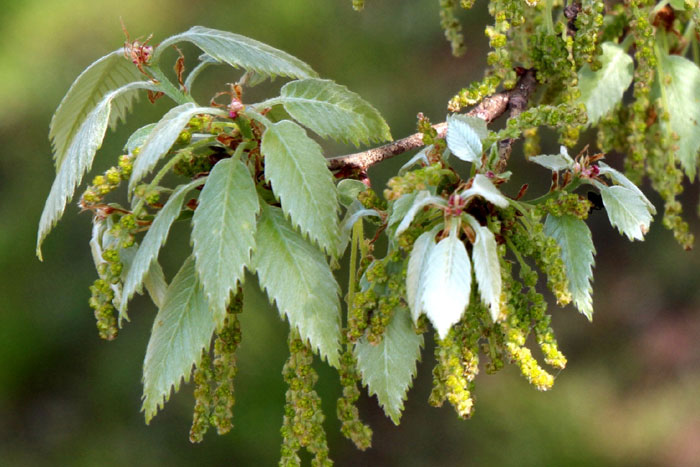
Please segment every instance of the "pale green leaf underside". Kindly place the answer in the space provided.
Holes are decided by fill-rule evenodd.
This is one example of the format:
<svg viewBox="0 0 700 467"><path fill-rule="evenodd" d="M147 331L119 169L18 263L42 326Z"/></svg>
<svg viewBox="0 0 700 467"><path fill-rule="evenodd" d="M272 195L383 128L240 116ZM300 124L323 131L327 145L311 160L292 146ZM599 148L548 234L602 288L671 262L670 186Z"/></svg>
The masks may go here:
<svg viewBox="0 0 700 467"><path fill-rule="evenodd" d="M288 317L291 328L297 328L302 338L308 340L313 348L333 366L337 367L339 360L340 336L340 315L339 288L323 254L300 235L291 225L279 208L264 205L258 225L256 237L257 248L253 255L253 266L258 276L260 286L275 303L281 314Z"/></svg>
<svg viewBox="0 0 700 467"><path fill-rule="evenodd" d="M435 242L434 237L437 230L433 229L431 231L422 233L415 241L408 261L406 277L406 298L414 323L418 320L422 310L418 300L422 294L422 287L421 278L425 273L432 248L435 246Z"/></svg>
<svg viewBox="0 0 700 467"><path fill-rule="evenodd" d="M151 84L143 82L133 82L107 94L103 98L84 120L81 126L72 139L52 186L41 216L38 229L36 254L41 259L41 244L48 233L62 215L66 205L73 195L75 190L82 180L85 173L91 168L96 152L101 146L109 121L112 101L120 95L139 88L150 88Z"/></svg>
<svg viewBox="0 0 700 467"><path fill-rule="evenodd" d="M507 198L503 195L497 187L493 185L493 184L488 177L482 174L476 174L472 182L472 186L463 192L460 196L465 200L473 196L479 196L485 199L495 205L503 208L507 207L509 203Z"/></svg>
<svg viewBox="0 0 700 467"><path fill-rule="evenodd" d="M476 222L473 225L476 235L476 240L473 247L472 256L472 260L477 284L482 302L489 307L492 319L496 322L500 314L500 299L502 288L502 281L496 241L492 232L486 226L480 226Z"/></svg>
<svg viewBox="0 0 700 467"><path fill-rule="evenodd" d="M231 292L235 290L244 277L244 268L250 264L250 256L255 247L256 216L260 209L256 188L247 167L238 159L230 158L218 162L213 168L199 197L199 202L193 217L192 239L197 271L218 327L223 324Z"/></svg>
<svg viewBox="0 0 700 467"><path fill-rule="evenodd" d="M591 283L593 275L594 258L595 250L590 230L584 221L571 215L557 216L548 215L544 225L544 230L547 235L555 239L561 250L561 256L566 268L567 277L569 281L569 287L575 307L591 321L593 312L592 301L592 288Z"/></svg>
<svg viewBox="0 0 700 467"><path fill-rule="evenodd" d="M150 132L145 140L133 165L132 174L129 181L129 191L133 190L137 183L147 175L170 149L177 139L180 133L192 117L198 114L227 115L220 109L205 107L199 107L193 103L186 103L175 107L166 113Z"/></svg>
<svg viewBox="0 0 700 467"><path fill-rule="evenodd" d="M387 226L389 229L403 220L417 197L419 192L415 191L402 195L397 199L389 203L390 212L388 221L387 222Z"/></svg>
<svg viewBox="0 0 700 467"><path fill-rule="evenodd" d="M130 82L139 80L141 76L137 68L128 60L124 56L124 52L121 48L96 61L83 71L73 83L59 105L51 120L49 134L51 140L57 171L65 158L70 145L73 139L90 113L106 94ZM113 129L119 119L123 120L130 109L135 96L134 94L125 94L113 100L113 108L110 120L110 124Z"/></svg>
<svg viewBox="0 0 700 467"><path fill-rule="evenodd" d="M479 160L482 150L482 141L488 134L486 123L483 119L461 115L452 115L447 118L448 127L446 139L448 147L453 155L462 160L470 162L475 162Z"/></svg>
<svg viewBox="0 0 700 467"><path fill-rule="evenodd" d="M619 185L606 187L601 184L596 184L599 186L603 202L611 224L624 234L631 240L643 240L651 222L652 216L649 209L641 198L634 191Z"/></svg>
<svg viewBox="0 0 700 467"><path fill-rule="evenodd" d="M345 87L329 80L313 79L305 79L288 83L282 87L280 99L288 113L299 122L321 136L358 145L391 140L391 135L388 126L377 110L357 94L352 92Z"/></svg>
<svg viewBox="0 0 700 467"><path fill-rule="evenodd" d="M399 224L394 235L398 236L402 234L407 229L408 229L416 216L424 207L431 205L442 206L446 205L445 199L441 197L432 195L427 191L420 191L414 199L413 203L407 211L404 217Z"/></svg>
<svg viewBox="0 0 700 467"><path fill-rule="evenodd" d="M644 203L652 214L656 214L656 209L653 205L638 187L622 173L615 169L609 166L603 162L599 162L598 165L600 175L606 175L616 184L621 185L635 192Z"/></svg>
<svg viewBox="0 0 700 467"><path fill-rule="evenodd" d="M251 70L267 77L284 76L295 78L307 78L316 77L317 73L308 65L302 61L280 50L250 38L229 32L212 29L200 26L194 26L187 31L167 39L154 51L154 60L158 59L159 54L168 46L178 42L187 41L191 42L213 58L228 64L236 68L240 67L246 70Z"/></svg>
<svg viewBox="0 0 700 467"><path fill-rule="evenodd" d="M539 155L528 158L528 160L533 162L552 171L559 171L571 168L570 162L561 154L557 154L553 155Z"/></svg>
<svg viewBox="0 0 700 467"><path fill-rule="evenodd" d="M589 64L584 64L579 73L579 88L581 93L580 100L586 107L589 123L594 124L603 116L612 110L622 99L624 92L632 83L634 71L633 59L618 45L611 42L602 43L601 68L595 72L591 70Z"/></svg>
<svg viewBox="0 0 700 467"><path fill-rule="evenodd" d="M143 377L144 386L142 410L148 423L169 398L172 387L177 392L182 378L188 382L193 366L199 363L203 349L208 348L215 328L214 320L196 276L194 258L190 257L185 262L173 280L168 290L163 306L159 311L155 319L144 362Z"/></svg>
<svg viewBox="0 0 700 467"><path fill-rule="evenodd" d="M420 350L423 343L423 336L416 333L407 310L401 307L396 307L392 318L385 331L381 342L376 345L372 345L363 338L355 345L354 352L357 359L357 366L363 382L367 387L370 395L376 395L381 407L397 426L404 406L403 401L417 371L417 362L420 358Z"/></svg>
<svg viewBox="0 0 700 467"><path fill-rule="evenodd" d="M274 194L280 198L283 211L291 218L292 223L330 254L335 254L339 235L337 211L338 205L336 188L333 180L333 176L327 167L326 162L317 143L309 137L301 127L290 121L282 121L269 126L263 135L261 151L265 157L265 177L271 183Z"/></svg>
<svg viewBox="0 0 700 467"><path fill-rule="evenodd" d="M700 148L700 69L698 65L683 57L676 55L663 55L660 65L666 77L662 78L663 93L661 95L666 97L666 103L670 118L668 124L662 123L679 137L673 144L678 146L677 155L683 168L690 179L694 179L698 162L698 152Z"/></svg>
<svg viewBox="0 0 700 467"><path fill-rule="evenodd" d="M443 239L431 249L427 265L421 278L421 295L418 299L422 309L437 331L440 338L444 338L452 326L459 321L469 302L471 290L471 264L465 247L453 231L449 236Z"/></svg>
<svg viewBox="0 0 700 467"><path fill-rule="evenodd" d="M140 148L145 142L157 124L158 123L152 123L144 126L136 130L129 138L123 148L127 153L131 154L136 148Z"/></svg>
<svg viewBox="0 0 700 467"><path fill-rule="evenodd" d="M202 184L202 180L196 180L188 184L177 187L165 204L155 217L149 229L146 233L140 245L124 282L122 301L119 311L121 317L126 311L128 302L141 285L155 262L161 247L165 244L171 225L179 215L186 194L197 186Z"/></svg>

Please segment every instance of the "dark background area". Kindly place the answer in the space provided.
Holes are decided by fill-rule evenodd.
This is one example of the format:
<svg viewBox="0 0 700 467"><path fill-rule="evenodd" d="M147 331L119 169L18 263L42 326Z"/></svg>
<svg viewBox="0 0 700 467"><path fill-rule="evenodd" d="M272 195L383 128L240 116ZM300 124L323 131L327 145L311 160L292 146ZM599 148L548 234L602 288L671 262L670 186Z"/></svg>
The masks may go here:
<svg viewBox="0 0 700 467"><path fill-rule="evenodd" d="M50 117L75 77L91 62L122 45L121 16L133 39L153 33L152 43L197 24L243 34L282 49L309 63L321 76L342 83L374 104L389 122L395 139L414 132L416 112L422 111L436 122L444 120L447 100L470 81L479 78L485 63L485 2L462 15L469 50L463 58L453 58L439 28L438 1L369 0L365 12L352 12L350 0L166 1L0 1L0 351L0 466L176 465L276 465L278 458L285 387L280 372L286 356L286 327L249 280L249 301L242 316L243 342L240 349L233 431L223 438L210 433L199 446L187 441L193 402L192 385L184 385L148 427L140 414L141 365L156 308L142 296L131 302L130 321L112 344L99 340L87 298L95 274L89 250L90 219L71 202L61 222L44 244L44 264L34 257L37 222L54 175L47 134ZM331 454L337 465L463 466L469 465L700 465L700 258L696 252L683 252L657 218L645 242L630 243L612 230L603 211L593 212L590 222L597 251L594 287L594 321L590 323L572 308L552 309L554 328L569 363L549 393L536 392L511 366L495 376L482 374L476 380L476 412L470 421L460 421L449 406L438 410L427 405L433 360L429 343L399 427L385 418L375 399L362 396L361 415L374 428L373 448L363 453L339 435L334 413L339 387L335 370L317 364ZM163 99L153 106L143 98L127 123L109 134L95 162L95 173L113 165L130 131L157 119L169 103ZM189 248L186 230L176 228L161 256L169 279ZM194 90L202 102L240 74L220 67L206 72ZM521 182L541 179L546 188L549 175L541 169L524 166L515 149L512 168L519 175L507 189L516 192ZM405 155L376 169L371 175L376 189L410 156ZM689 186L684 201L694 232L700 232L695 212L698 186ZM327 145L328 156L352 152L355 148ZM251 94L251 99L279 87L281 80ZM196 56L192 48L184 47L191 68ZM621 159L611 156L607 163L620 168ZM554 141L544 143L544 150L556 150Z"/></svg>

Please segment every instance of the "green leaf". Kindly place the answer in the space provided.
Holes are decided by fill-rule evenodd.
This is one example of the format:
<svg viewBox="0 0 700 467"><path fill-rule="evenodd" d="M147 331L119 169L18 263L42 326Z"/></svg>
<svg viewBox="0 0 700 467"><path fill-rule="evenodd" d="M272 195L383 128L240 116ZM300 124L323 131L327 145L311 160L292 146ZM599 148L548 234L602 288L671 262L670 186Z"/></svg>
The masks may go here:
<svg viewBox="0 0 700 467"><path fill-rule="evenodd" d="M397 237L402 234L405 230L409 228L415 217L422 209L429 205L444 206L447 204L444 198L432 195L427 191L420 191L415 198L413 203L407 211L397 228L395 234Z"/></svg>
<svg viewBox="0 0 700 467"><path fill-rule="evenodd" d="M507 198L495 187L488 177L482 174L478 174L473 178L472 186L463 192L460 196L465 200L473 196L479 196L485 199L495 205L503 208L507 207L509 203Z"/></svg>
<svg viewBox="0 0 700 467"><path fill-rule="evenodd" d="M600 56L601 68L596 71L591 70L589 65L585 64L579 72L579 89L581 93L579 100L585 105L588 116L589 123L594 124L603 116L612 110L622 99L624 93L632 82L634 73L633 59L618 45L611 42L606 42L601 45L602 54Z"/></svg>
<svg viewBox="0 0 700 467"><path fill-rule="evenodd" d="M70 200L85 173L90 170L95 154L102 144L109 121L112 101L120 95L139 88L150 88L151 84L143 82L135 82L126 85L105 95L95 108L88 114L71 140L52 186L41 216L38 229L36 255L42 260L41 243L51 229L61 217L67 204Z"/></svg>
<svg viewBox="0 0 700 467"><path fill-rule="evenodd" d="M271 184L274 192L281 200L282 209L291 219L292 223L330 254L335 253L339 235L337 211L338 207L337 194L332 174L328 169L320 148L316 142L308 137L301 127L290 121L282 121L269 126L263 135L261 151L265 157L265 177Z"/></svg>
<svg viewBox="0 0 700 467"><path fill-rule="evenodd" d="M500 299L502 288L502 279L496 241L493 233L486 227L480 225L476 219L466 213L469 223L476 233L476 240L473 246L472 254L475 276L482 302L490 307L491 317L495 323L498 319L501 311L500 306Z"/></svg>
<svg viewBox="0 0 700 467"><path fill-rule="evenodd" d="M488 134L486 122L480 118L454 114L447 117L448 126L446 140L449 149L455 156L462 160L470 162L477 162L481 156L482 150L482 141Z"/></svg>
<svg viewBox="0 0 700 467"><path fill-rule="evenodd" d="M407 267L406 280L406 298L411 314L412 320L416 323L422 311L421 304L419 300L424 289L424 285L421 279L425 275L431 252L436 243L434 237L438 230L442 228L442 223L430 231L422 233L416 240L411 251Z"/></svg>
<svg viewBox="0 0 700 467"><path fill-rule="evenodd" d="M385 331L381 343L372 346L364 337L355 345L354 352L357 359L357 367L361 375L363 383L367 386L369 395L376 395L381 406L394 423L398 425L404 406L403 402L407 392L417 372L417 362L420 358L420 350L423 345L423 336L416 333L408 314L408 310L399 306L394 309L393 316Z"/></svg>
<svg viewBox="0 0 700 467"><path fill-rule="evenodd" d="M414 191L414 192L403 194L398 199L389 202L389 208L390 212L386 227L389 229L403 220L411 207L414 203L419 192Z"/></svg>
<svg viewBox="0 0 700 467"><path fill-rule="evenodd" d="M139 80L141 75L137 68L124 55L124 50L120 48L96 61L83 71L73 83L59 105L51 120L49 134L52 144L56 168L60 168L75 137L84 122L99 102L111 91L131 82ZM113 100L113 112L110 119L110 125L113 130L119 118L123 120L130 109L134 99L135 94L124 94Z"/></svg>
<svg viewBox="0 0 700 467"><path fill-rule="evenodd" d="M425 147L418 152L408 161L399 169L398 174L402 175L415 165L420 164L426 166L430 164L427 155L433 150L434 146L432 144Z"/></svg>
<svg viewBox="0 0 700 467"><path fill-rule="evenodd" d="M287 316L291 327L297 328L302 338L307 340L330 365L337 367L339 360L340 338L340 316L339 287L322 253L302 237L289 223L279 208L264 205L258 225L256 240L257 247L253 255L253 264L258 276L261 288L265 290L270 300L275 302L280 314Z"/></svg>
<svg viewBox="0 0 700 467"><path fill-rule="evenodd" d="M127 304L144 280L156 261L159 251L166 241L171 225L179 215L186 194L204 182L200 178L188 184L177 187L163 207L155 217L149 229L145 235L140 245L124 282L121 304L119 310L120 316L126 317Z"/></svg>
<svg viewBox="0 0 700 467"><path fill-rule="evenodd" d="M590 230L584 221L570 215L558 216L548 215L544 225L545 234L555 239L561 250L561 256L566 268L567 277L569 281L569 287L575 306L591 321L593 312L592 301L592 290L591 283L593 276L592 268L594 264L594 258L595 250Z"/></svg>
<svg viewBox="0 0 700 467"><path fill-rule="evenodd" d="M194 26L187 31L164 40L154 51L153 58L154 62L158 60L160 54L171 45L179 42L186 41L193 43L207 54L215 59L226 63L235 68L241 67L268 77L283 76L294 78L307 78L316 77L317 73L308 65L302 61L282 51L252 39L232 33L199 26Z"/></svg>
<svg viewBox="0 0 700 467"><path fill-rule="evenodd" d="M366 191L368 187L362 181L351 179L343 179L337 184L337 189L339 200L342 205L348 207L356 200L360 193Z"/></svg>
<svg viewBox="0 0 700 467"><path fill-rule="evenodd" d="M167 293L168 284L165 279L164 273L161 266L157 261L153 261L150 266L143 280L143 283L153 302L159 309L163 307Z"/></svg>
<svg viewBox="0 0 700 467"><path fill-rule="evenodd" d="M330 137L341 142L351 142L357 146L361 143L388 141L392 139L388 126L377 110L355 93L349 91L346 87L329 80L313 79L305 79L288 83L282 87L280 98L285 108L294 119L323 137Z"/></svg>
<svg viewBox="0 0 700 467"><path fill-rule="evenodd" d="M611 224L624 234L631 240L643 240L651 222L652 216L648 207L638 194L628 188L619 185L607 187L602 184L596 183L600 190L603 202Z"/></svg>
<svg viewBox="0 0 700 467"><path fill-rule="evenodd" d="M244 277L244 268L250 264L251 253L255 248L256 217L260 209L256 188L249 171L245 164L236 158L229 158L218 162L213 168L199 197L199 202L193 217L192 239L197 271L218 327L223 324L231 292L235 290Z"/></svg>
<svg viewBox="0 0 700 467"><path fill-rule="evenodd" d="M560 153L555 155L539 155L530 157L528 160L536 163L555 172L567 169L572 169L574 165L574 161L568 154L567 148L561 145Z"/></svg>
<svg viewBox="0 0 700 467"><path fill-rule="evenodd" d="M452 326L460 320L463 313L469 302L471 290L471 264L464 245L457 236L456 227L453 227L449 236L438 242L436 246L431 249L426 268L421 278L422 288L419 303L423 311L431 321L441 339L445 337Z"/></svg>
<svg viewBox="0 0 700 467"><path fill-rule="evenodd" d="M664 75L661 82L662 89L661 96L665 96L665 101L670 117L670 121L661 123L667 132L678 138L674 143L677 148L676 155L686 173L691 180L695 177L698 161L698 152L700 148L700 68L693 62L683 57L676 55L662 55L659 65Z"/></svg>
<svg viewBox="0 0 700 467"><path fill-rule="evenodd" d="M169 398L172 387L177 393L182 378L188 382L193 365L199 365L203 349L208 349L216 325L196 276L194 258L189 257L174 278L168 289L163 306L159 311L155 319L144 362L143 377L144 386L142 410L148 423Z"/></svg>
<svg viewBox="0 0 700 467"><path fill-rule="evenodd" d="M131 192L138 182L150 172L158 162L170 149L176 141L180 133L192 117L198 114L205 114L226 116L226 112L220 109L205 107L200 107L193 103L186 103L175 107L166 113L150 132L143 144L137 158L135 160L129 183L129 191Z"/></svg>
<svg viewBox="0 0 700 467"><path fill-rule="evenodd" d="M129 138L123 149L131 154L137 148L141 147L145 142L157 124L155 123L151 123L140 128L135 131Z"/></svg>
<svg viewBox="0 0 700 467"><path fill-rule="evenodd" d="M598 164L600 174L608 176L613 181L617 184L634 191L642 200L652 214L656 214L656 209L639 188L631 181L625 175L601 161Z"/></svg>

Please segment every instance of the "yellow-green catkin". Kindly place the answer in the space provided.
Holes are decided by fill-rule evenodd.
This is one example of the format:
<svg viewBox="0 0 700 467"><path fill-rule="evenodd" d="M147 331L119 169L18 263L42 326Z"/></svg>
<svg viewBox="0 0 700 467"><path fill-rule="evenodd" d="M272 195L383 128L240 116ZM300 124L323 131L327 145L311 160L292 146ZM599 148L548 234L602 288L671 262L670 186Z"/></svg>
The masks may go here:
<svg viewBox="0 0 700 467"><path fill-rule="evenodd" d="M82 196L80 203L84 208L101 202L106 195L118 188L122 180L126 180L130 177L133 166L134 155L121 155L118 160L118 165L110 168L101 175L98 175L93 178L91 185L87 187Z"/></svg>
<svg viewBox="0 0 700 467"><path fill-rule="evenodd" d="M450 43L453 56L461 56L465 53L464 38L462 32L461 24L457 18L456 15L459 5L458 0L439 0L440 12L440 23L446 38Z"/></svg>
<svg viewBox="0 0 700 467"><path fill-rule="evenodd" d="M356 360L352 352L351 346L347 346L346 350L341 357L341 362L339 370L339 376L341 385L343 389L342 395L337 402L337 415L338 419L341 423L341 432L345 437L353 442L358 449L365 450L371 446L372 432L371 428L359 419L359 413L356 403L360 395L359 385L360 377L356 369Z"/></svg>
<svg viewBox="0 0 700 467"><path fill-rule="evenodd" d="M242 310L242 295L240 291L227 309L227 314L222 329L217 333L217 337L214 343L214 360L213 364L214 376L213 381L216 386L213 394L212 405L211 424L216 427L219 435L227 433L233 426L232 419L233 415L232 410L235 402L234 387L234 380L237 373L237 362L236 353L241 341L241 330L238 315Z"/></svg>
<svg viewBox="0 0 700 467"><path fill-rule="evenodd" d="M554 377L546 371L540 367L529 348L525 347L525 339L524 334L520 329L510 327L506 322L502 325L506 339L506 353L511 362L516 364L519 368L523 376L534 386L539 390L545 391L551 389L554 382Z"/></svg>
<svg viewBox="0 0 700 467"><path fill-rule="evenodd" d="M320 398L314 389L318 376L312 367L313 355L307 344L300 338L295 330L291 330L288 339L290 355L283 369L284 380L288 385L283 421L281 432L283 440L281 450L280 466L301 466L301 460L298 455L299 449L304 448L314 456L311 463L312 466L331 466L332 462L328 456L328 448L323 423L325 418L322 411Z"/></svg>
<svg viewBox="0 0 700 467"><path fill-rule="evenodd" d="M211 369L211 358L209 354L209 349L203 350L201 361L195 370L193 375L195 404L192 425L190 429L189 438L192 443L198 443L202 441L210 425L210 414L212 402L211 383L213 377L213 373Z"/></svg>

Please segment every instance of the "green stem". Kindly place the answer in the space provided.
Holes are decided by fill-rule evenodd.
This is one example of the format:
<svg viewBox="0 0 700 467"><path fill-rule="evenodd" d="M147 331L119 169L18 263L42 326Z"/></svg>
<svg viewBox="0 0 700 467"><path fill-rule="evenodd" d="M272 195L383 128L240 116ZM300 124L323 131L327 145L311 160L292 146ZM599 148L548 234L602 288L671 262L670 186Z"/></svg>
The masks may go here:
<svg viewBox="0 0 700 467"><path fill-rule="evenodd" d="M553 0L546 0L545 7L543 11L545 24L546 24L547 31L551 36L555 34L552 15L553 4Z"/></svg>
<svg viewBox="0 0 700 467"><path fill-rule="evenodd" d="M349 277L347 301L349 311L354 301L354 294L355 294L357 278L356 279L357 271L357 254L359 246L363 237L363 225L360 219L352 226L351 248L351 252L349 270Z"/></svg>

